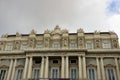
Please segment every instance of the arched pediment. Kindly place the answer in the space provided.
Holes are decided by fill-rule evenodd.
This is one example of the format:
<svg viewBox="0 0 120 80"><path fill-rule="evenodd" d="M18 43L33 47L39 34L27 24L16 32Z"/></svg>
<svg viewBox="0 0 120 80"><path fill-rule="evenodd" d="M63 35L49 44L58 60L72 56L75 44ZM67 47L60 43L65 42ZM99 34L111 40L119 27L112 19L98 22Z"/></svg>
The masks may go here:
<svg viewBox="0 0 120 80"><path fill-rule="evenodd" d="M88 64L87 67L97 67L97 65L93 64Z"/></svg>
<svg viewBox="0 0 120 80"><path fill-rule="evenodd" d="M5 65L0 65L0 68L9 68L9 66Z"/></svg>
<svg viewBox="0 0 120 80"><path fill-rule="evenodd" d="M17 65L16 68L24 68L24 66L22 65Z"/></svg>
<svg viewBox="0 0 120 80"><path fill-rule="evenodd" d="M115 67L115 65L111 64L106 64L105 67Z"/></svg>
<svg viewBox="0 0 120 80"><path fill-rule="evenodd" d="M52 32L52 35L57 35L55 34L61 35L62 33L61 29L60 29L59 25L56 25L56 26Z"/></svg>

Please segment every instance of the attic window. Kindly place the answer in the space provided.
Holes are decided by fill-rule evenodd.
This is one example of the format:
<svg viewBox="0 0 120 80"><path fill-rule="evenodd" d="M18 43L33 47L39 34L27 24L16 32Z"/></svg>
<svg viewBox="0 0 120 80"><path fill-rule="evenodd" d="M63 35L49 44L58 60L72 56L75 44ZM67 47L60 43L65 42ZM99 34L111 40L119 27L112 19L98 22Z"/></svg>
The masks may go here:
<svg viewBox="0 0 120 80"><path fill-rule="evenodd" d="M58 60L53 60L53 64L57 64L58 62Z"/></svg>
<svg viewBox="0 0 120 80"><path fill-rule="evenodd" d="M35 64L40 64L42 62L39 60L35 60Z"/></svg>
<svg viewBox="0 0 120 80"><path fill-rule="evenodd" d="M71 64L76 63L76 60L71 60Z"/></svg>

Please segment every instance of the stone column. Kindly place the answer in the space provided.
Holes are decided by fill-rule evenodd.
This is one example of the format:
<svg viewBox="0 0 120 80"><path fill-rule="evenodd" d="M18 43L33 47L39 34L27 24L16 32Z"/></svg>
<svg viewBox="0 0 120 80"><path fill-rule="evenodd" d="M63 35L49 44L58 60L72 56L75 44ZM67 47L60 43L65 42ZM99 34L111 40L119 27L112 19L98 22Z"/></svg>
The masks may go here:
<svg viewBox="0 0 120 80"><path fill-rule="evenodd" d="M12 71L13 63L13 59L11 59L10 62L9 70L8 71L7 80L10 80Z"/></svg>
<svg viewBox="0 0 120 80"><path fill-rule="evenodd" d="M100 67L99 59L100 58L96 57L97 69L97 77L98 79L96 80L101 80L101 76Z"/></svg>
<svg viewBox="0 0 120 80"><path fill-rule="evenodd" d="M26 78L31 79L32 77L32 57L30 57L28 69L28 77Z"/></svg>
<svg viewBox="0 0 120 80"><path fill-rule="evenodd" d="M105 72L104 65L103 58L101 58L101 66L102 76L102 80L103 80L107 79L105 77Z"/></svg>
<svg viewBox="0 0 120 80"><path fill-rule="evenodd" d="M61 69L61 78L65 78L64 74L65 76L65 68L64 70L65 66L64 63L65 65L64 61L65 62L64 58L65 60L64 56L62 56Z"/></svg>
<svg viewBox="0 0 120 80"><path fill-rule="evenodd" d="M84 55L83 58L83 80L87 80L87 76L86 69L86 59Z"/></svg>
<svg viewBox="0 0 120 80"><path fill-rule="evenodd" d="M45 72L44 77L46 78L50 77L48 76L49 72L49 63L48 56L46 56L45 68Z"/></svg>
<svg viewBox="0 0 120 80"><path fill-rule="evenodd" d="M44 76L43 77L44 73L44 57L43 55L42 59L40 71L40 78L43 78Z"/></svg>
<svg viewBox="0 0 120 80"><path fill-rule="evenodd" d="M69 78L69 58L70 57L66 56L66 78Z"/></svg>
<svg viewBox="0 0 120 80"><path fill-rule="evenodd" d="M117 80L120 80L120 74L118 62L117 58L115 58L115 62L117 73Z"/></svg>
<svg viewBox="0 0 120 80"><path fill-rule="evenodd" d="M79 69L78 67L79 71L79 80L82 80L82 63L81 56L79 56L78 59L78 65Z"/></svg>
<svg viewBox="0 0 120 80"><path fill-rule="evenodd" d="M14 60L14 61L12 73L11 80L14 80L15 76L16 65L17 59Z"/></svg>
<svg viewBox="0 0 120 80"><path fill-rule="evenodd" d="M27 73L28 69L27 71L28 67L28 57L26 57L24 69L23 76L23 80L26 80Z"/></svg>

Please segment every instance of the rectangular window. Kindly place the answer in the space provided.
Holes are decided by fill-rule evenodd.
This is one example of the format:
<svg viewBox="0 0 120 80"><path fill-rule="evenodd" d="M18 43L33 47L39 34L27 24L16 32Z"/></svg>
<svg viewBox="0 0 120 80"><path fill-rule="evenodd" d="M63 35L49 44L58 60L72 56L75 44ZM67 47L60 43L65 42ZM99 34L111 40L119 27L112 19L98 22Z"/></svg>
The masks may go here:
<svg viewBox="0 0 120 80"><path fill-rule="evenodd" d="M13 49L13 43L7 43L5 49L5 50L9 51Z"/></svg>
<svg viewBox="0 0 120 80"><path fill-rule="evenodd" d="M60 48L60 43L58 42L54 42L52 46L54 48Z"/></svg>
<svg viewBox="0 0 120 80"><path fill-rule="evenodd" d="M6 80L7 70L5 69L1 69L0 72L0 80Z"/></svg>
<svg viewBox="0 0 120 80"><path fill-rule="evenodd" d="M71 68L70 71L70 75L72 79L77 79L77 69L75 68Z"/></svg>
<svg viewBox="0 0 120 80"><path fill-rule="evenodd" d="M28 43L26 42L22 42L21 46L21 50L23 50L27 49L28 45Z"/></svg>
<svg viewBox="0 0 120 80"><path fill-rule="evenodd" d="M77 45L75 41L71 41L70 44L70 48L77 48Z"/></svg>
<svg viewBox="0 0 120 80"><path fill-rule="evenodd" d="M43 48L43 46L42 42L37 42L36 45L37 50L38 49Z"/></svg>
<svg viewBox="0 0 120 80"><path fill-rule="evenodd" d="M55 67L51 69L51 78L59 78L59 68Z"/></svg>
<svg viewBox="0 0 120 80"><path fill-rule="evenodd" d="M116 77L116 73L114 68L107 68L106 71L107 76L107 80L117 80Z"/></svg>
<svg viewBox="0 0 120 80"><path fill-rule="evenodd" d="M20 70L20 68L16 70L16 76L15 80L21 80L22 78L23 73L23 69L21 68Z"/></svg>
<svg viewBox="0 0 120 80"><path fill-rule="evenodd" d="M38 68L33 68L32 79L39 79L40 69Z"/></svg>
<svg viewBox="0 0 120 80"><path fill-rule="evenodd" d="M94 68L89 68L88 71L88 79L91 80L96 80L96 72Z"/></svg>
<svg viewBox="0 0 120 80"><path fill-rule="evenodd" d="M88 49L92 49L93 47L93 43L91 42L87 42L86 45L87 50Z"/></svg>
<svg viewBox="0 0 120 80"><path fill-rule="evenodd" d="M111 48L110 40L104 40L102 44L102 45L104 49L108 49Z"/></svg>
<svg viewBox="0 0 120 80"><path fill-rule="evenodd" d="M71 60L70 61L71 64L76 64L77 62L77 60L75 59L73 59Z"/></svg>

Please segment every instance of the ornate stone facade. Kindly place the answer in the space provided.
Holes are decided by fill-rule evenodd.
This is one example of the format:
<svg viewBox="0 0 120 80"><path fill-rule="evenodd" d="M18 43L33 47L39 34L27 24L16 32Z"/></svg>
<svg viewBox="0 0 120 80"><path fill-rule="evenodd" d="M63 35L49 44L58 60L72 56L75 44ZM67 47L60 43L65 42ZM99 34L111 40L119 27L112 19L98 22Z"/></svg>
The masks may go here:
<svg viewBox="0 0 120 80"><path fill-rule="evenodd" d="M86 33L82 28L78 29L76 33L70 33L65 29L61 30L61 29L58 25L53 29L55 30L45 30L44 34L37 34L35 30L33 30L28 34L21 34L17 32L16 35L10 35L6 34L1 36L0 41L0 80L36 80L40 78L47 80L47 78L52 78L57 79L59 78L69 80L69 79L78 80L120 80L120 50L119 46L118 37L116 33L112 32L102 32L96 31L92 33Z"/></svg>

